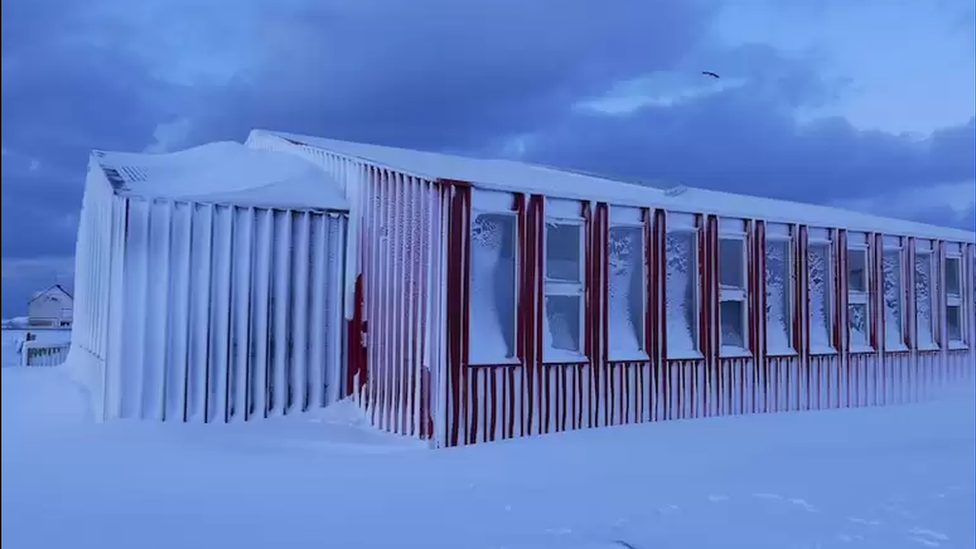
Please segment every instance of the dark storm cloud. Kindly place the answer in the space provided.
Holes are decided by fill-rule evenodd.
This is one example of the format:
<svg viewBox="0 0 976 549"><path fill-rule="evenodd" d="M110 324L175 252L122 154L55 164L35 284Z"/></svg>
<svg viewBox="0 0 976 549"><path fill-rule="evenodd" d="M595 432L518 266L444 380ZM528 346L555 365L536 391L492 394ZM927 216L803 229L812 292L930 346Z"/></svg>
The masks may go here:
<svg viewBox="0 0 976 549"><path fill-rule="evenodd" d="M614 81L670 67L700 42L706 30L709 11L699 2L684 0L602 2L575 0L556 3L530 0L499 0L394 2L369 0L319 5L311 2L292 3L289 10L278 7L261 15L266 22L256 39L262 40L264 61L201 103L193 117L196 121L193 142L218 137L238 137L254 126L412 146L459 149L479 146L485 139L532 129L558 120L578 97L605 91Z"/></svg>
<svg viewBox="0 0 976 549"><path fill-rule="evenodd" d="M664 107L647 106L625 116L580 112L564 120L559 126L537 134L525 156L544 162L569 164L580 168L622 176L662 180L673 183L812 202L827 202L839 197L852 198L877 197L909 187L923 187L934 183L972 180L976 175L976 118L965 124L937 131L927 138L859 130L840 117L823 118L804 123L798 122L793 111L782 107L749 84L701 99Z"/></svg>

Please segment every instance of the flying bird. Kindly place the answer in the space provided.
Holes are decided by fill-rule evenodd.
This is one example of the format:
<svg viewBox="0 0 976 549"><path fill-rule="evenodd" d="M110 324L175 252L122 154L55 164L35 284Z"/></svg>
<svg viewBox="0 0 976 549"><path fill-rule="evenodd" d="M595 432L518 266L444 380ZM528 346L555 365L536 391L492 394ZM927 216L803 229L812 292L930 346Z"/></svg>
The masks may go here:
<svg viewBox="0 0 976 549"><path fill-rule="evenodd" d="M721 77L719 75L713 72L709 71L702 71L701 75L709 76L718 79Z"/></svg>

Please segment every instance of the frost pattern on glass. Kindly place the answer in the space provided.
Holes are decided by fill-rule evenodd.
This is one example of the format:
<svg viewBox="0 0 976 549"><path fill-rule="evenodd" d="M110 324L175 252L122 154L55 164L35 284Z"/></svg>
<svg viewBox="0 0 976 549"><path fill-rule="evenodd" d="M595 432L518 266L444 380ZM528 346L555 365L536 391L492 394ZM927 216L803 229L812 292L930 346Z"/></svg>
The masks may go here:
<svg viewBox="0 0 976 549"><path fill-rule="evenodd" d="M473 220L471 229L470 344L470 362L480 364L509 360L515 358L515 313L516 301L515 216L507 214L480 214Z"/></svg>
<svg viewBox="0 0 976 549"><path fill-rule="evenodd" d="M792 319L790 290L789 242L767 241L765 249L767 347L772 352L793 350L790 335Z"/></svg>
<svg viewBox="0 0 976 549"><path fill-rule="evenodd" d="M613 227L609 229L608 275L608 308L609 348L611 356L633 356L643 351L644 314L644 262L643 229L639 227Z"/></svg>
<svg viewBox="0 0 976 549"><path fill-rule="evenodd" d="M889 251L884 253L882 263L884 311L885 319L885 345L890 348L901 347L903 343L901 281L902 277L901 256L901 251Z"/></svg>
<svg viewBox="0 0 976 549"><path fill-rule="evenodd" d="M580 296L549 295L545 299L546 326L544 343L548 349L558 351L549 355L558 358L562 353L571 356L580 354L582 350L580 338L581 326L580 322L581 304Z"/></svg>
<svg viewBox="0 0 976 549"><path fill-rule="evenodd" d="M931 346L935 344L933 329L932 298L931 254L917 254L914 261L916 313L918 345L923 346Z"/></svg>
<svg viewBox="0 0 976 549"><path fill-rule="evenodd" d="M829 248L825 245L811 245L808 252L809 290L810 307L809 311L810 321L810 339L811 347L825 349L832 348L830 333L831 322L830 318L829 281Z"/></svg>
<svg viewBox="0 0 976 549"><path fill-rule="evenodd" d="M696 282L693 278L697 271L696 266L697 262L695 240L697 234L689 232L669 233L666 238L666 290L667 340L669 351L674 352L697 351L697 331L695 309Z"/></svg>
<svg viewBox="0 0 976 549"><path fill-rule="evenodd" d="M866 304L850 304L848 307L848 312L850 335L850 343L853 348L863 348L869 346L868 331L868 316Z"/></svg>

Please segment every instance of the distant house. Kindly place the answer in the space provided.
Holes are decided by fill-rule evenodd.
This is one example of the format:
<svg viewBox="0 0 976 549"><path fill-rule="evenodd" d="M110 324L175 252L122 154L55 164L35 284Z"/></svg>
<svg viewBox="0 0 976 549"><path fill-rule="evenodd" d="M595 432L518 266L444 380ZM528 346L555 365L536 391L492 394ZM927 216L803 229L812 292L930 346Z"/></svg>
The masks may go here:
<svg viewBox="0 0 976 549"><path fill-rule="evenodd" d="M28 305L28 326L70 328L72 324L73 312L73 296L58 283L33 295Z"/></svg>

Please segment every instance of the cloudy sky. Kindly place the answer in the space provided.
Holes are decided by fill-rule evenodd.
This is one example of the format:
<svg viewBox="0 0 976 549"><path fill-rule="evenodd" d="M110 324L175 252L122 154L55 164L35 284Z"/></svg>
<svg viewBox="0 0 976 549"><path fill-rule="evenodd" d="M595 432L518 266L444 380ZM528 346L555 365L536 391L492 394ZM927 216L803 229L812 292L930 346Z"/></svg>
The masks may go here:
<svg viewBox="0 0 976 549"><path fill-rule="evenodd" d="M243 140L252 126L426 149L523 158L606 173L822 203L832 203L976 230L976 10L970 0L165 0L3 0L2 9L2 316L23 314L28 293L55 281L70 282L76 223L89 149L166 151L216 139ZM700 75L701 69L721 73L719 82Z"/></svg>

